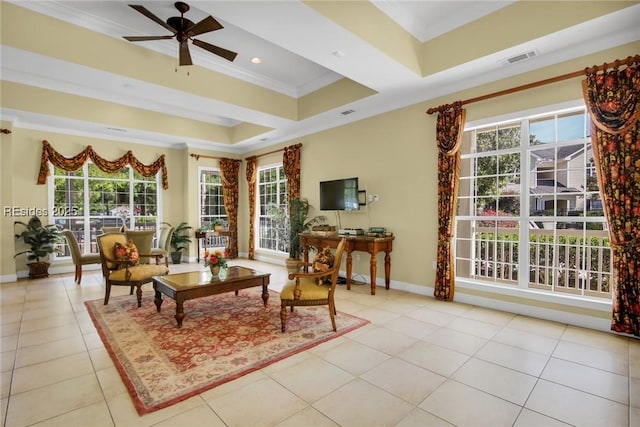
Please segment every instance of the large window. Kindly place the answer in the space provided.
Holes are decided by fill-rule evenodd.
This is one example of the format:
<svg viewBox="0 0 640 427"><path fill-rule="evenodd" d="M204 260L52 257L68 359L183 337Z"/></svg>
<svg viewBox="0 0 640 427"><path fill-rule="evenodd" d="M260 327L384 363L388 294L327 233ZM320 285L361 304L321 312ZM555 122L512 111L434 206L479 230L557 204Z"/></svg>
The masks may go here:
<svg viewBox="0 0 640 427"><path fill-rule="evenodd" d="M76 235L82 253L97 253L96 235L102 233L104 227L120 227L124 225L131 229L157 229L159 218L159 188L158 177L145 178L128 166L113 175L103 172L91 163L85 163L81 170L73 172L67 172L57 167L52 167L53 178L50 182L50 210L53 222L60 228L70 230ZM61 245L62 256L70 256L67 245Z"/></svg>
<svg viewBox="0 0 640 427"><path fill-rule="evenodd" d="M585 296L610 297L611 255L607 229L593 166L589 119L583 107L467 129L463 138L461 174L456 227L456 273L458 277L494 283L502 286L534 289Z"/></svg>
<svg viewBox="0 0 640 427"><path fill-rule="evenodd" d="M218 169L204 168L199 168L199 224L202 229L211 229L214 224L218 223L224 226L228 226L228 220L224 204L222 180L221 174ZM219 236L208 236L203 243L205 247L225 247L227 244L227 237Z"/></svg>
<svg viewBox="0 0 640 427"><path fill-rule="evenodd" d="M283 208L287 206L287 186L285 173L282 165L259 168L258 173L258 198L259 202L258 215L258 248L288 252L289 248L289 243L288 236L283 236L282 233L278 233L278 228L276 222L273 217L273 207Z"/></svg>

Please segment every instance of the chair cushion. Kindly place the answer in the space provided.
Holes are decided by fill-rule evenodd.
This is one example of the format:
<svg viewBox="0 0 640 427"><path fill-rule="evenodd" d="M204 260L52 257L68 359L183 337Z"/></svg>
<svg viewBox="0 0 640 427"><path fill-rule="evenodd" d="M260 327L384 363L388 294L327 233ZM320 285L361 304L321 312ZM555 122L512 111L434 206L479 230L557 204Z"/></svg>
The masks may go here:
<svg viewBox="0 0 640 427"><path fill-rule="evenodd" d="M128 263L122 266L130 265L128 266L136 265L139 260L139 255L138 250L135 244L130 240L129 240L123 244L119 242L116 242L113 249L114 253L114 259L117 261L128 261Z"/></svg>
<svg viewBox="0 0 640 427"><path fill-rule="evenodd" d="M153 276L168 274L169 269L163 265L145 264L140 264L126 269L114 270L109 276L109 280L114 281L139 281L149 279ZM127 271L131 275L127 278Z"/></svg>
<svg viewBox="0 0 640 427"><path fill-rule="evenodd" d="M318 285L314 279L303 279L301 278L299 282L299 287L301 291L299 300L319 300L328 299L330 287L322 285ZM295 280L291 280L285 285L281 291L280 296L282 300L294 300Z"/></svg>

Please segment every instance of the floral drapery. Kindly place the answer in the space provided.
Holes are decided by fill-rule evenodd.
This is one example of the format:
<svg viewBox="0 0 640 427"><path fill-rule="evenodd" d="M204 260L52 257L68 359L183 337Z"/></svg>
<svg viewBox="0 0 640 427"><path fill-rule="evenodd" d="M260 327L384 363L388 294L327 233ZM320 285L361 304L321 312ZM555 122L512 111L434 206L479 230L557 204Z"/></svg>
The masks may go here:
<svg viewBox="0 0 640 427"><path fill-rule="evenodd" d="M592 119L592 143L597 175L605 213L609 226L613 263L613 308L611 329L615 331L640 336L640 116L640 55L624 68L614 63L612 69L599 72L597 67L586 70L587 76L583 83L583 94Z"/></svg>
<svg viewBox="0 0 640 427"><path fill-rule="evenodd" d="M59 153L50 145L48 141L44 140L42 142L43 146L41 160L41 164L37 184L41 185L46 183L47 178L50 174L48 163L50 162L55 166L67 171L75 171L81 168L89 158L101 171L108 173L115 173L123 169L126 165L130 165L136 172L146 177L152 177L156 175L158 171L162 171L162 185L164 190L168 189L168 177L164 159L166 158L162 154L156 161L149 165L142 164L133 154L132 151L128 151L125 155L113 161L109 161L100 156L93 150L92 146L87 146L87 148L76 155L69 158L63 156Z"/></svg>
<svg viewBox="0 0 640 427"><path fill-rule="evenodd" d="M249 259L255 259L255 243L254 239L255 231L255 222L256 192L257 170L257 157L251 156L246 159L246 176L248 184L249 210L249 246L248 255Z"/></svg>
<svg viewBox="0 0 640 427"><path fill-rule="evenodd" d="M239 181L239 167L241 160L225 158L221 158L220 164L222 179L224 204L229 224L229 229L232 233L228 238L227 250L230 258L236 258L238 255L238 248L237 229Z"/></svg>
<svg viewBox="0 0 640 427"><path fill-rule="evenodd" d="M455 281L455 273L452 246L453 228L456 212L460 170L460 149L464 127L466 110L462 109L462 103L456 102L439 112L437 120L438 170L438 233L437 256L437 267L434 291L434 297L440 300L452 301L454 297Z"/></svg>
<svg viewBox="0 0 640 427"><path fill-rule="evenodd" d="M300 166L301 150L302 144L298 144L290 146L284 148L283 159L283 168L287 179L288 197L289 202L296 198L300 197L300 184L301 180L300 173ZM290 202L288 206L293 206Z"/></svg>

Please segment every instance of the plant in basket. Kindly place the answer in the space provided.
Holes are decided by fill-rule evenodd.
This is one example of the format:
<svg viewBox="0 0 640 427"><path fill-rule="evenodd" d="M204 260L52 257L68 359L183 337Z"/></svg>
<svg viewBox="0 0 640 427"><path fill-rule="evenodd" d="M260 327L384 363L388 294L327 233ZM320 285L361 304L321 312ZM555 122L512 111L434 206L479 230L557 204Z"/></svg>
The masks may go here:
<svg viewBox="0 0 640 427"><path fill-rule="evenodd" d="M219 250L211 252L209 250L205 250L204 259L205 266L209 267L213 275L218 275L221 268L227 268L227 260L229 256L226 250L224 252Z"/></svg>

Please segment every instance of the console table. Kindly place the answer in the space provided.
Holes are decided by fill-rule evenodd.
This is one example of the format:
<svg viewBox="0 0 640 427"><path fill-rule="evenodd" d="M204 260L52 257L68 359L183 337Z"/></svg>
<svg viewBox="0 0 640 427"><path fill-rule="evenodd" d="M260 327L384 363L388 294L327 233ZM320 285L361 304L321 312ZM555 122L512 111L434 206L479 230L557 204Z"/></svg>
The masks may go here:
<svg viewBox="0 0 640 427"><path fill-rule="evenodd" d="M226 231L220 230L222 231L209 231L197 232L195 233L197 250L197 262L200 263L200 240L205 238L205 244L204 246L206 250L206 238L213 236L225 236L229 238L232 238L234 234L232 231Z"/></svg>
<svg viewBox="0 0 640 427"><path fill-rule="evenodd" d="M315 247L317 250L326 247L336 248L342 238L346 239L345 245L346 259L346 275L347 289L350 290L351 286L352 260L352 251L359 251L370 253L370 263L371 295L375 295L376 289L376 279L377 265L376 256L378 252L385 251L385 288L389 290L390 280L391 259L392 243L395 237L376 237L345 235L320 235L312 233L301 233L300 238L304 253L304 262L309 263L309 247Z"/></svg>

